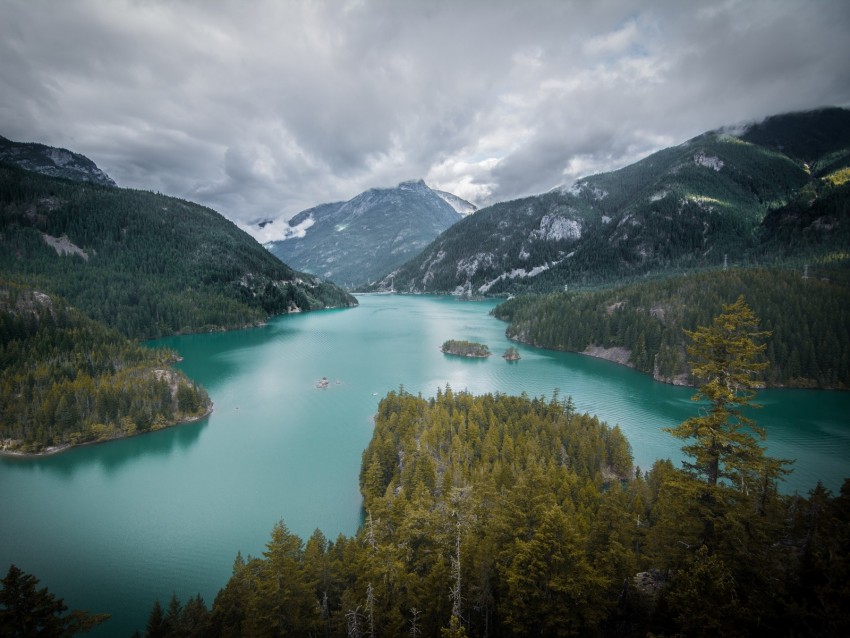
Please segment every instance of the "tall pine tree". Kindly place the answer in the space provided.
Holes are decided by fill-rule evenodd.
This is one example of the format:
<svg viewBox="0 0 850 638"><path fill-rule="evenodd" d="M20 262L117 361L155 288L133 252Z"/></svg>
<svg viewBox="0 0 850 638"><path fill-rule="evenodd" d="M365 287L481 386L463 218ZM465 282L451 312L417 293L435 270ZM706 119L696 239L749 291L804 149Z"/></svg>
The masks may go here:
<svg viewBox="0 0 850 638"><path fill-rule="evenodd" d="M756 407L752 402L759 384L757 375L768 366L762 356L766 346L757 342L769 336L770 332L758 330L758 319L740 295L736 302L726 305L710 326L702 326L693 331L685 331L691 342L687 349L693 377L704 381L692 399L709 401L709 407L677 426L666 430L676 437L690 442L683 446L683 451L694 460L684 464L692 474L713 486L726 479L744 492L767 472L781 474L781 466L768 462L759 441L766 438L765 430L743 413L746 407Z"/></svg>

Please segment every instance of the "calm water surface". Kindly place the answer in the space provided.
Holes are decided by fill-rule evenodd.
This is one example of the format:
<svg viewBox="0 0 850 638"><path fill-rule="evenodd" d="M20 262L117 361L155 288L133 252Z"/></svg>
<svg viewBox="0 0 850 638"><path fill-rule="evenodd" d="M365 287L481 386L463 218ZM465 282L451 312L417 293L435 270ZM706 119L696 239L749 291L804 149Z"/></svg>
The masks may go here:
<svg viewBox="0 0 850 638"><path fill-rule="evenodd" d="M209 605L228 578L236 553L260 555L277 520L305 539L318 527L330 538L355 532L360 517L357 481L361 454L371 436L373 415L380 397L400 386L428 397L447 384L456 390L552 396L554 390L573 397L577 407L620 426L631 441L636 464L647 469L657 457L680 460L679 443L660 430L695 414L691 390L656 383L646 376L615 364L568 353L555 353L519 346L523 360L509 364L499 356L510 343L504 336L504 324L487 315L496 302L464 302L434 297L362 296L360 308L283 317L260 329L172 338L160 341L182 353L185 373L205 385L216 404L214 413L203 422L37 460L0 459L0 568L4 574L10 562L35 575L71 607L113 613L113 617L95 636L126 636L144 627L152 602L158 598L165 604L174 592L183 600L199 591ZM785 390L759 393L764 408L754 415L768 430L770 454L798 460L784 491L809 491L819 478L835 493L850 469L850 393ZM443 356L438 347L450 337L485 342L495 354L485 361ZM322 376L331 382L325 390L315 388Z"/></svg>

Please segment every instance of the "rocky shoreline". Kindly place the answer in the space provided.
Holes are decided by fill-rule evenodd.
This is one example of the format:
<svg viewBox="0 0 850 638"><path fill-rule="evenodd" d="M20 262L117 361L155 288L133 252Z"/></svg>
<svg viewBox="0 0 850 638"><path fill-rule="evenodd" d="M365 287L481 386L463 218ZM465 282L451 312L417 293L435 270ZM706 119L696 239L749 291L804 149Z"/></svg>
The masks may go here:
<svg viewBox="0 0 850 638"><path fill-rule="evenodd" d="M128 437L124 434L106 439L102 440L88 441L82 443L74 444L67 443L57 446L49 446L38 452L23 452L15 450L10 450L6 447L12 441L8 439L2 442L2 447L0 447L0 457L26 459L33 459L52 456L77 448L102 444L120 440L144 435L199 421L209 416L214 411L214 405L211 401L208 408L203 414L195 415L182 419L157 430L151 430L134 434Z"/></svg>

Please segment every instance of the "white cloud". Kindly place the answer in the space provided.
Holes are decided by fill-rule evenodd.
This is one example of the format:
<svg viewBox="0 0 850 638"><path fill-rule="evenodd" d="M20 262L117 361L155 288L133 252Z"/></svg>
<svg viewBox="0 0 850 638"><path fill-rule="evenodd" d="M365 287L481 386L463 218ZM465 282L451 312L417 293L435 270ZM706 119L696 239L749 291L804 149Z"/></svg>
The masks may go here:
<svg viewBox="0 0 850 638"><path fill-rule="evenodd" d="M584 174L619 167L665 145L678 143L707 129L790 110L850 103L850 4L839 0L818 2L816 11L807 0L704 1L698 10L673 0L580 2L488 0L440 2L262 0L248 4L227 0L209 1L68 0L52 3L4 0L0 12L0 134L20 141L39 141L85 153L122 185L156 190L199 201L246 225L258 220L284 218L319 203L349 199L361 191L416 177L479 204L536 193Z"/></svg>

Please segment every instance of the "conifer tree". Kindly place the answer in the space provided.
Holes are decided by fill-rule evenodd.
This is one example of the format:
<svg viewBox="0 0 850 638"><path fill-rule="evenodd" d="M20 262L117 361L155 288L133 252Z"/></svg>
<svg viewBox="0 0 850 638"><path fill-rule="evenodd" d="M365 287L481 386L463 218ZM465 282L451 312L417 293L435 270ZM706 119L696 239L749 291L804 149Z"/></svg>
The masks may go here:
<svg viewBox="0 0 850 638"><path fill-rule="evenodd" d="M10 565L7 575L0 582L0 636L54 636L59 637L72 636L87 631L109 619L110 614L90 614L86 612L75 610L68 614L64 614L68 609L62 599L58 599L46 588L37 589L38 579L32 575L26 573L14 565Z"/></svg>
<svg viewBox="0 0 850 638"><path fill-rule="evenodd" d="M757 407L752 403L758 383L757 376L768 365L760 359L767 345L757 342L768 336L769 332L758 330L758 319L740 295L735 303L723 306L723 312L715 318L710 326L702 326L694 331L685 331L691 342L687 349L693 376L704 381L692 399L709 401L710 405L697 416L688 419L678 426L666 430L676 437L690 442L681 449L694 460L684 465L693 474L713 486L725 478L745 492L750 482L762 476L766 467L763 448L755 438L764 439L767 434L742 412L746 407Z"/></svg>

